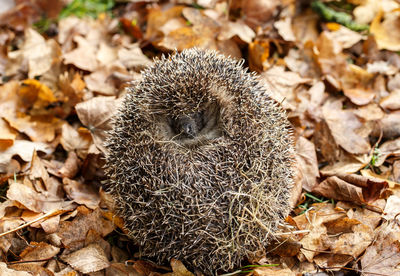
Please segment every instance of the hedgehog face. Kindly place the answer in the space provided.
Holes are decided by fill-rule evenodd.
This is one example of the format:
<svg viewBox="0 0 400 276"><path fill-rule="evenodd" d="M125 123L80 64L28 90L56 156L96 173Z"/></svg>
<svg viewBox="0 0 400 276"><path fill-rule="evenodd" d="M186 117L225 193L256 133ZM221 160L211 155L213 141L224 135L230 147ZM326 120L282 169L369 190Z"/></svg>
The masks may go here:
<svg viewBox="0 0 400 276"><path fill-rule="evenodd" d="M216 138L222 136L222 132L219 126L220 114L220 109L218 104L206 104L202 109L189 113L184 113L173 116L164 115L160 116L158 128L163 141L170 140L181 145L188 146L193 146L203 144Z"/></svg>

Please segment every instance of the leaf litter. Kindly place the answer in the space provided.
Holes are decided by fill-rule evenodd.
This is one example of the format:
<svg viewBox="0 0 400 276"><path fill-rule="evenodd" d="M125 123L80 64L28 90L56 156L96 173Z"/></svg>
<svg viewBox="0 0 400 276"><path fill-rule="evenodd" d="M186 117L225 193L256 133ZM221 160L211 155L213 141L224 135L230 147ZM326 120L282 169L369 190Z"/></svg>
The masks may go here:
<svg viewBox="0 0 400 276"><path fill-rule="evenodd" d="M67 7L64 1L21 1L3 6L0 12L0 182L1 187L0 220L1 275L151 275L194 275L178 260L171 259L171 264L156 264L140 258L137 246L123 234L123 221L113 214L113 203L100 187L104 179L102 154L104 137L111 126L111 118L124 97L124 89L129 83L140 79L140 70L152 63L152 58L177 50L193 47L216 50L236 58L243 58L252 71L257 71L272 95L286 110L295 131L297 170L291 203L294 209L276 243L269 246L267 254L231 274L246 273L252 275L300 275L304 273L351 271L365 275L399 275L400 153L400 69L399 42L400 2L395 0L341 1L279 1L250 0L246 1L201 0L197 1L166 1L159 3L148 1L115 2L110 0L72 1Z"/></svg>

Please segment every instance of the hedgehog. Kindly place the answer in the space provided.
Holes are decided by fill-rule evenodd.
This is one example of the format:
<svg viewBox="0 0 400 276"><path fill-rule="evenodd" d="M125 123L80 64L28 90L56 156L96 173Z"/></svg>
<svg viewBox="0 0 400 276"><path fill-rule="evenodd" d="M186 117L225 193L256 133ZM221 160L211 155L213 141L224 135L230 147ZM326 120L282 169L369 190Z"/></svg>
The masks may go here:
<svg viewBox="0 0 400 276"><path fill-rule="evenodd" d="M188 267L209 275L239 267L246 261L264 253L278 227L290 211L289 199L293 181L294 150L291 126L281 105L273 100L255 75L243 67L243 62L222 55L210 50L201 50L194 48L156 59L153 65L142 71L142 80L130 85L122 105L113 119L113 127L105 143L107 149L105 170L108 180L105 189L115 199L118 215L124 219L126 232L140 247L140 255L164 264L171 258L180 260Z"/></svg>

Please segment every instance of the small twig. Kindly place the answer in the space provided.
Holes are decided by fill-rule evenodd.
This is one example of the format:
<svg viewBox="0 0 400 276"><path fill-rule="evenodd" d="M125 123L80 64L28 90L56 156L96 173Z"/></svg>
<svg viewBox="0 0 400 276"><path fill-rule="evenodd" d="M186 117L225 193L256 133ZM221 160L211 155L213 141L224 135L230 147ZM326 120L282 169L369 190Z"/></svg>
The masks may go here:
<svg viewBox="0 0 400 276"><path fill-rule="evenodd" d="M53 210L41 216L20 226L0 234L0 237L2 237L8 234L15 232L28 226L45 218L46 218L63 213L66 210Z"/></svg>

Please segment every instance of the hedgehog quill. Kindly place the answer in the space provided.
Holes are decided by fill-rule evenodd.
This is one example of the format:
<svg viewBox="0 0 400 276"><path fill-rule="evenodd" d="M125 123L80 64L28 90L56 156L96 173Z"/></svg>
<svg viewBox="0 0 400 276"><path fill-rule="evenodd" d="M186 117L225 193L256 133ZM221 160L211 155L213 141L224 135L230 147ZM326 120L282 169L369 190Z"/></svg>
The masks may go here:
<svg viewBox="0 0 400 276"><path fill-rule="evenodd" d="M255 76L242 67L242 63L210 51L191 49L156 60L154 64L142 72L143 79L130 87L125 99L114 120L114 126L107 140L106 173L109 178L105 188L115 199L119 215L125 220L125 226L131 238L139 244L142 256L154 258L162 264L173 258L181 260L190 268L209 274L214 274L218 271L228 271L240 266L244 260L263 252L277 227L290 212L289 199L293 181L293 163L294 151L290 126L286 116L280 105L273 101Z"/></svg>

